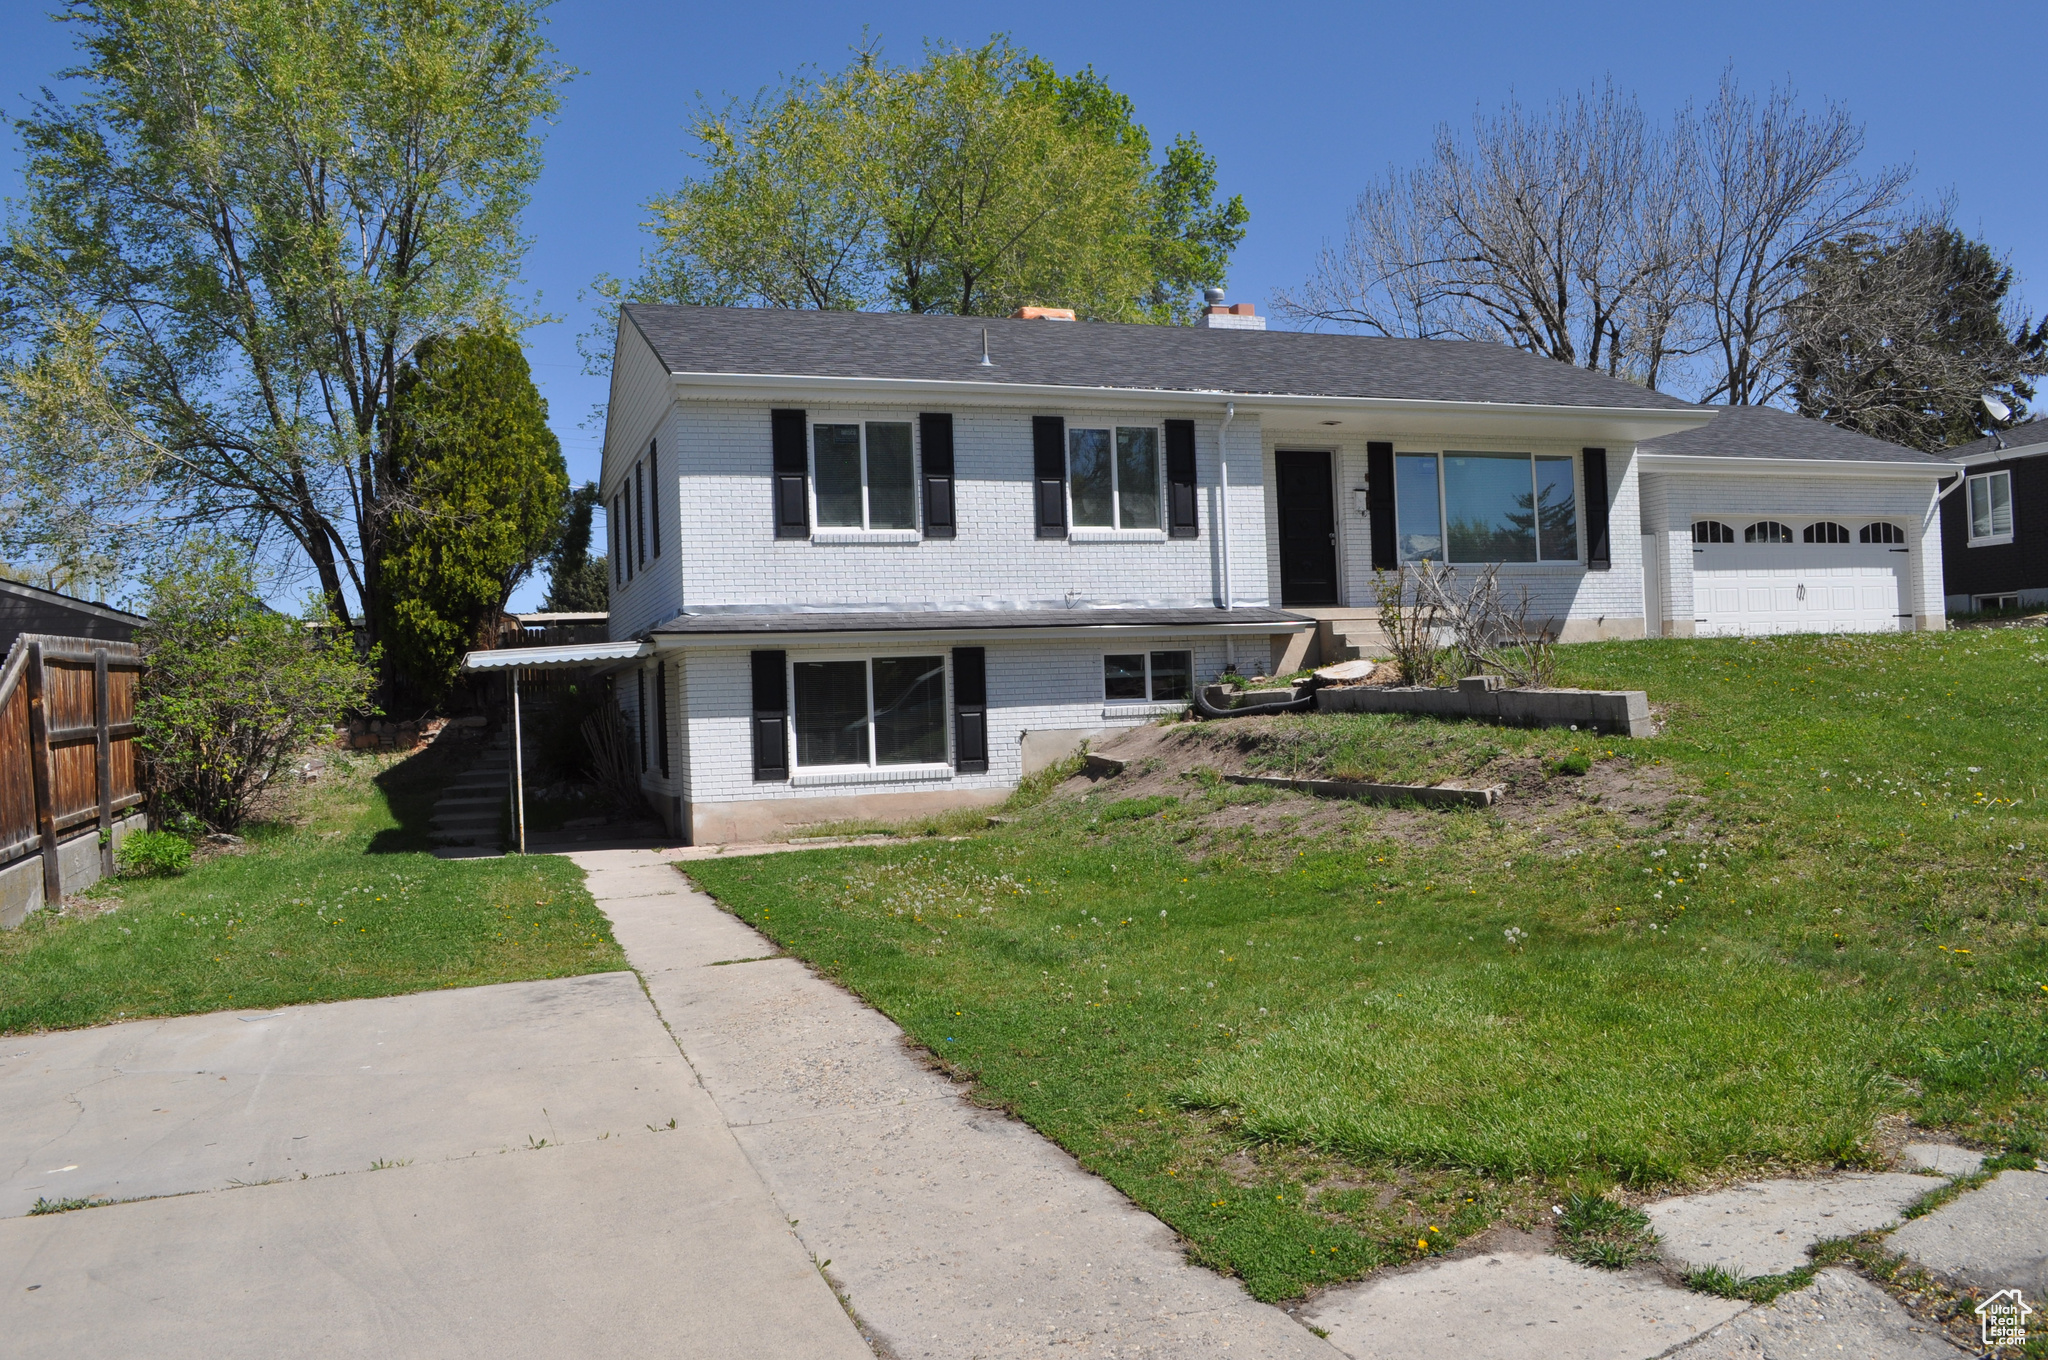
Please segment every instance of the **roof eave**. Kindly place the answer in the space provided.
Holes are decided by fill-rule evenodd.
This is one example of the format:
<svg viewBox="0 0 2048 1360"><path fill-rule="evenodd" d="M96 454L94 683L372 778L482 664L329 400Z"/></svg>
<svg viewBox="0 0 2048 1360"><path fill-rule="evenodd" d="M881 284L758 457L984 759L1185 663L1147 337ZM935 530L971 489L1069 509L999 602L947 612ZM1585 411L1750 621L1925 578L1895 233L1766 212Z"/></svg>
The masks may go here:
<svg viewBox="0 0 2048 1360"><path fill-rule="evenodd" d="M1479 421L1489 425L1536 422L1566 435L1577 429L1629 443L1699 428L1716 415L1708 408L1614 407L1199 390L1019 383L981 380L913 379L825 375L670 372L671 381L677 388L891 395L899 398L972 399L1009 404L1032 401L1097 407L1125 405L1218 411L1224 403L1234 404L1242 415L1284 411L1337 410L1391 417L1395 423L1441 428Z"/></svg>
<svg viewBox="0 0 2048 1360"><path fill-rule="evenodd" d="M1305 632L1318 626L1315 619L1239 623L1111 624L993 629L989 627L828 631L752 632L744 633L650 632L649 644L663 651L700 648L836 646L883 644L937 643L988 638L992 633L1007 635L1009 640L1073 640L1132 635L1270 636L1274 634Z"/></svg>
<svg viewBox="0 0 2048 1360"><path fill-rule="evenodd" d="M1738 471L1748 474L1814 476L1858 476L1918 480L1953 476L1961 470L1960 464L1944 462L1915 463L1896 460L1798 459L1664 453L1652 450L1638 450L1647 470L1667 470L1721 472Z"/></svg>
<svg viewBox="0 0 2048 1360"><path fill-rule="evenodd" d="M650 655L653 648L641 640L471 651L464 656L461 667L464 673L498 672L521 669L555 669L615 664Z"/></svg>
<svg viewBox="0 0 2048 1360"><path fill-rule="evenodd" d="M1976 453L1956 456L1953 461L1964 466L1975 466L2048 455L2048 443L2037 443L1989 450Z"/></svg>

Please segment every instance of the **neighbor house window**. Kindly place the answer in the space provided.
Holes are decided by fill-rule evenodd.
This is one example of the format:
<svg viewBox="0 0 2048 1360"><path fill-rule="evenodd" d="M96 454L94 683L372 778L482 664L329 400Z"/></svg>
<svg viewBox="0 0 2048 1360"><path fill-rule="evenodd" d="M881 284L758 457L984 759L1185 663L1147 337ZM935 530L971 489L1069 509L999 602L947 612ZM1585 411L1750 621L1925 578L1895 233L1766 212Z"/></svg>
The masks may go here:
<svg viewBox="0 0 2048 1360"><path fill-rule="evenodd" d="M1110 702L1183 702L1192 698L1193 676L1191 653L1187 651L1154 651L1147 653L1117 654L1106 655L1104 661L1105 699Z"/></svg>
<svg viewBox="0 0 2048 1360"><path fill-rule="evenodd" d="M918 525L912 426L907 421L813 425L813 486L819 528L914 529Z"/></svg>
<svg viewBox="0 0 2048 1360"><path fill-rule="evenodd" d="M1766 520L1753 523L1744 530L1744 542L1754 544L1791 543L1795 541L1792 530L1786 525L1780 522Z"/></svg>
<svg viewBox="0 0 2048 1360"><path fill-rule="evenodd" d="M798 768L943 764L948 758L946 730L946 670L943 655L793 662L791 666Z"/></svg>
<svg viewBox="0 0 2048 1360"><path fill-rule="evenodd" d="M1155 531L1161 528L1160 435L1156 426L1067 429L1072 526Z"/></svg>
<svg viewBox="0 0 2048 1360"><path fill-rule="evenodd" d="M1396 457L1397 530L1402 561L1443 560L1454 562L1502 562L1577 561L1579 554L1575 461L1572 456L1513 453L1452 452L1441 454L1401 454Z"/></svg>
<svg viewBox="0 0 2048 1360"><path fill-rule="evenodd" d="M1836 522L1820 521L1806 526L1802 532L1802 541L1812 544L1846 544L1852 541L1850 531L1844 526Z"/></svg>
<svg viewBox="0 0 2048 1360"><path fill-rule="evenodd" d="M1906 540L1904 530L1894 523L1886 522L1874 522L1863 527L1859 532L1859 541L1868 544L1904 544Z"/></svg>
<svg viewBox="0 0 2048 1360"><path fill-rule="evenodd" d="M1969 539L1972 545L2010 542L2013 535L2010 472L2002 470L1969 477L1967 493L1969 499L1970 527Z"/></svg>

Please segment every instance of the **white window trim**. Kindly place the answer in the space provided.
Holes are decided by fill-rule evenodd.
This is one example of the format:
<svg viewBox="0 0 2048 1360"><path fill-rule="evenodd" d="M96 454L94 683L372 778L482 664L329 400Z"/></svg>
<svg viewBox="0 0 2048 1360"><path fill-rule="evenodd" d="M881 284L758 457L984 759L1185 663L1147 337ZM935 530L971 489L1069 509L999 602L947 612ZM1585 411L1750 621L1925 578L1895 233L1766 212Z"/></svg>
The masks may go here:
<svg viewBox="0 0 2048 1360"><path fill-rule="evenodd" d="M1965 512L1968 522L1968 546L1975 547L2004 545L2014 542L2014 532L2010 526L2014 516L2009 468L1970 476L1966 479L1971 485L1964 488ZM1970 503L1975 483L1983 482L1989 486L2000 478L2005 479L2007 512L2009 528L2001 534L1996 532L1981 537L1976 534L1974 510Z"/></svg>
<svg viewBox="0 0 2048 1360"><path fill-rule="evenodd" d="M1498 565L1503 572L1533 569L1552 571L1585 570L1583 454L1527 448L1493 449L1462 447L1454 449L1396 448L1394 457L1431 457L1436 460L1438 537L1444 565L1473 566ZM1527 562L1466 561L1449 557L1448 508L1444 459L1461 454L1526 457L1531 471L1532 503L1537 493L1536 462L1537 458L1566 458L1572 465L1574 502L1574 555L1566 558L1543 558L1540 529L1536 534L1537 560ZM1395 530L1398 548L1401 521L1398 494L1399 480L1396 476Z"/></svg>
<svg viewBox="0 0 2048 1360"><path fill-rule="evenodd" d="M922 541L922 464L919 423L915 418L816 415L808 421L806 455L808 472L807 483L812 542L822 544L874 543L917 543ZM869 488L867 427L872 423L899 424L909 427L912 459L912 511L916 524L909 528L872 528ZM816 463L816 429L823 425L853 425L859 430L860 452L861 526L823 526L818 506Z"/></svg>
<svg viewBox="0 0 2048 1360"><path fill-rule="evenodd" d="M834 783L874 783L951 778L955 761L953 689L950 648L939 648L935 653L892 649L790 653L785 657L785 683L790 706L786 723L791 784L801 786ZM936 654L942 662L944 706L942 722L946 743L945 763L877 764L874 720L873 660ZM867 762L860 764L800 765L797 729L795 666L801 662L828 662L832 661L862 661L865 665L867 700Z"/></svg>
<svg viewBox="0 0 2048 1360"><path fill-rule="evenodd" d="M1166 482L1166 443L1163 423L1157 424L1088 419L1068 419L1065 424L1063 455L1066 461L1068 539L1072 542L1163 542L1166 538L1166 521L1170 512ZM1126 529L1121 525L1120 478L1115 437L1119 429L1148 429L1154 432L1157 470L1155 489L1161 522L1157 529ZM1109 526L1079 524L1075 513L1074 482L1072 463L1072 436L1077 430L1105 430L1109 432L1110 502L1113 523Z"/></svg>
<svg viewBox="0 0 2048 1360"><path fill-rule="evenodd" d="M1127 716L1151 711L1161 715L1182 711L1192 704L1192 694L1187 700L1162 700L1151 697L1153 693L1151 658L1154 652L1183 652L1189 656L1189 682L1191 691L1199 682L1194 675L1194 651L1192 647L1165 646L1161 647L1142 647L1140 653L1144 658L1146 699L1112 699L1107 694L1106 658L1110 655L1132 655L1127 652L1103 652L1102 676L1105 689L1103 701L1103 716Z"/></svg>

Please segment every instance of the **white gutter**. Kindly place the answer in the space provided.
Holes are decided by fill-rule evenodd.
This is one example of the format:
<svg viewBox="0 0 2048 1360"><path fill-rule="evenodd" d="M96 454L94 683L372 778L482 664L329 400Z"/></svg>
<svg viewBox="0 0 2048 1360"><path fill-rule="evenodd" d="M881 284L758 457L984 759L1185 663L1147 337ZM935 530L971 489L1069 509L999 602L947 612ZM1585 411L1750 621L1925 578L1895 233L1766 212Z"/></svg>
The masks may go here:
<svg viewBox="0 0 2048 1360"><path fill-rule="evenodd" d="M798 374L670 373L675 387L820 391L896 399L926 396L943 400L972 396L1012 405L1022 402L1213 409L1218 398L1244 405L1248 411L1335 410L1382 416L1417 417L1420 426L1436 426L1450 416L1471 419L1613 427L1619 422L1638 432L1625 435L1632 443L1703 426L1716 414L1710 409L1637 408L1296 394L1270 394L1216 390L1157 389L961 380L912 379Z"/></svg>
<svg viewBox="0 0 2048 1360"><path fill-rule="evenodd" d="M1715 472L1808 477L1843 477L1889 479L1918 481L1952 476L1962 470L1958 464L1933 462L1925 464L1890 461L1776 459L1670 454L1638 449L1637 457L1649 468L1661 471Z"/></svg>
<svg viewBox="0 0 2048 1360"><path fill-rule="evenodd" d="M1317 626L1314 619L1290 621L1190 624L1134 624L1006 629L972 628L955 629L807 631L732 633L657 633L650 635L650 646L663 652L697 648L830 647L872 643L923 644L974 642L981 640L1074 640L1129 636L1258 636L1307 631Z"/></svg>
<svg viewBox="0 0 2048 1360"><path fill-rule="evenodd" d="M1227 432L1234 419L1236 411L1235 402L1225 403L1225 416L1219 431L1219 514L1218 537L1221 560L1222 609L1229 610L1233 608L1229 549L1229 528Z"/></svg>

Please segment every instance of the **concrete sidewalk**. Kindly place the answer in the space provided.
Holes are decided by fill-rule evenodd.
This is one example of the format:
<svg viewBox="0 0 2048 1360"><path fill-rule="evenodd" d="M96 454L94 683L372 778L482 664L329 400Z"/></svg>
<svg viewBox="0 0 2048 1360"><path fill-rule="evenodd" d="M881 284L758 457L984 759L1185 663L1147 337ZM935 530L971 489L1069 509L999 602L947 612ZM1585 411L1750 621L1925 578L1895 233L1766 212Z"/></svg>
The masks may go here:
<svg viewBox="0 0 2048 1360"><path fill-rule="evenodd" d="M0 1352L13 1357L144 1356L549 1357L601 1353L868 1360L872 1357L629 973L256 1012L226 1013L0 1040L0 1214L0 1286ZM36 1197L169 1196L61 1214L20 1217Z"/></svg>
<svg viewBox="0 0 2048 1360"><path fill-rule="evenodd" d="M1278 1309L1254 1301L1235 1282L1187 1262L1173 1233L1023 1123L970 1105L952 1083L921 1065L892 1022L791 959L767 957L774 947L691 888L659 852L615 850L571 853L684 1052L812 1255L823 1261L874 1339L899 1360L950 1357L1043 1356L1338 1358L1338 1352Z"/></svg>

